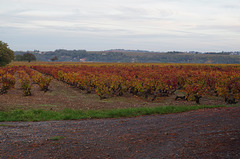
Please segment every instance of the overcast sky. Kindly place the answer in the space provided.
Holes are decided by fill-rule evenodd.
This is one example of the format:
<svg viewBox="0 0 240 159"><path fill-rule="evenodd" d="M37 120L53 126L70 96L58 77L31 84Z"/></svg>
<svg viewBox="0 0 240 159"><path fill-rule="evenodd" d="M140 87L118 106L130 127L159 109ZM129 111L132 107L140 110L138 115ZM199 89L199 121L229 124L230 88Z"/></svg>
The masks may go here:
<svg viewBox="0 0 240 159"><path fill-rule="evenodd" d="M240 50L240 0L86 0L0 0L0 40L8 43L11 49L16 50L40 50L45 51L59 49L84 49L88 50L127 49L136 49L156 51L171 51L175 50L184 51L235 51Z"/></svg>

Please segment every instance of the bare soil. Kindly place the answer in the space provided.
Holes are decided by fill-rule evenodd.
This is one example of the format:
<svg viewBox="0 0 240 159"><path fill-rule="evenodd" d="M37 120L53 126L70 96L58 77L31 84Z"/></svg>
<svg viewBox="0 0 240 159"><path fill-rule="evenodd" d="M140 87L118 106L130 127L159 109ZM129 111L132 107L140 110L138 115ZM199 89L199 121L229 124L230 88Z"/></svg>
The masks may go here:
<svg viewBox="0 0 240 159"><path fill-rule="evenodd" d="M132 158L136 159L143 158L187 158L236 159L240 159L240 107L205 109L176 114L143 116L131 118L113 119L80 120L76 121L59 121L37 122L2 122L0 128L0 159L15 158L32 158L36 159L49 158L59 159L64 158Z"/></svg>

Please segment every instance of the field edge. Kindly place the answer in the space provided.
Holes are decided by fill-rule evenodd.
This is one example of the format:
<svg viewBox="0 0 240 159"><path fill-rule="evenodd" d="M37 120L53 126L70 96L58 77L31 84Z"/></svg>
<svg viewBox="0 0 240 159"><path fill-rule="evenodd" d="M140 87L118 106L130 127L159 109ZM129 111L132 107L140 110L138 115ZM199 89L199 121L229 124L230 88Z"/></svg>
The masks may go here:
<svg viewBox="0 0 240 159"><path fill-rule="evenodd" d="M66 109L60 111L56 111L39 109L22 110L18 109L9 111L0 111L0 122L15 121L42 121L65 120L69 120L92 119L113 118L130 117L134 117L146 115L163 114L168 114L185 112L194 110L205 109L217 108L230 107L237 107L240 105L200 105L194 106L166 106L150 107L128 108L117 109L103 110L88 110L84 111L80 110Z"/></svg>

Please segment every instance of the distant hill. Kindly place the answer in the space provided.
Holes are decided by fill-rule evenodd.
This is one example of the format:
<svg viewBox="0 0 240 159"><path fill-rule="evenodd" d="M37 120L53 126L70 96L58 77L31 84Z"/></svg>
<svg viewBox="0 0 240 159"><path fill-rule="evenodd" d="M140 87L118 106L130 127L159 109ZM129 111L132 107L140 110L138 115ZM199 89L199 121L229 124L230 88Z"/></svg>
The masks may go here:
<svg viewBox="0 0 240 159"><path fill-rule="evenodd" d="M162 53L158 52L153 52L142 50L128 50L118 49L102 51L97 51L75 50L71 50L57 49L59 50L42 52L37 50L24 52L25 51L15 51L15 55L22 55L25 53L33 53L36 57L38 61L50 61L53 57L57 56L58 61L62 61L85 62L124 62L131 63L129 62L144 63L201 63L224 64L240 64L240 52L228 52L212 53L214 52L203 53L191 51L192 52L186 52L174 51Z"/></svg>

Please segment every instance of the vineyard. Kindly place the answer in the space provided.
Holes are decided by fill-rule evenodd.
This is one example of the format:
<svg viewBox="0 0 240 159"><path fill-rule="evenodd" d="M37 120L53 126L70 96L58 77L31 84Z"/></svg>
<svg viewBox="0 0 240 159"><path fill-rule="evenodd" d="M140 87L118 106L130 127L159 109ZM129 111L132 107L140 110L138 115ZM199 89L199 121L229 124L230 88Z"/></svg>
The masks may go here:
<svg viewBox="0 0 240 159"><path fill-rule="evenodd" d="M39 89L45 92L49 91L49 86L54 78L55 79L67 84L72 87L76 88L87 94L97 94L100 100L120 96L133 96L148 100L149 101L154 101L161 97L175 96L175 100L195 101L198 105L201 101L201 98L206 97L221 97L228 104L236 104L240 98L240 69L239 65L184 65L176 64L172 65L168 64L163 65L159 64L77 64L57 64L53 65L49 64L35 64L30 65L14 65L3 68L0 68L0 94L6 94L10 89L14 89L17 79L20 84L24 96L32 96L31 89L34 84L38 85Z"/></svg>
<svg viewBox="0 0 240 159"><path fill-rule="evenodd" d="M21 89L23 90L23 94L26 96L31 96L31 90L32 84L38 84L40 89L44 91L48 91L48 87L52 79L51 77L47 77L43 75L37 71L31 69L31 68L23 66L14 66L12 67L6 67L2 69L0 69L0 94L5 94L7 93L9 89L14 88L16 81L17 77L18 78L21 85Z"/></svg>

